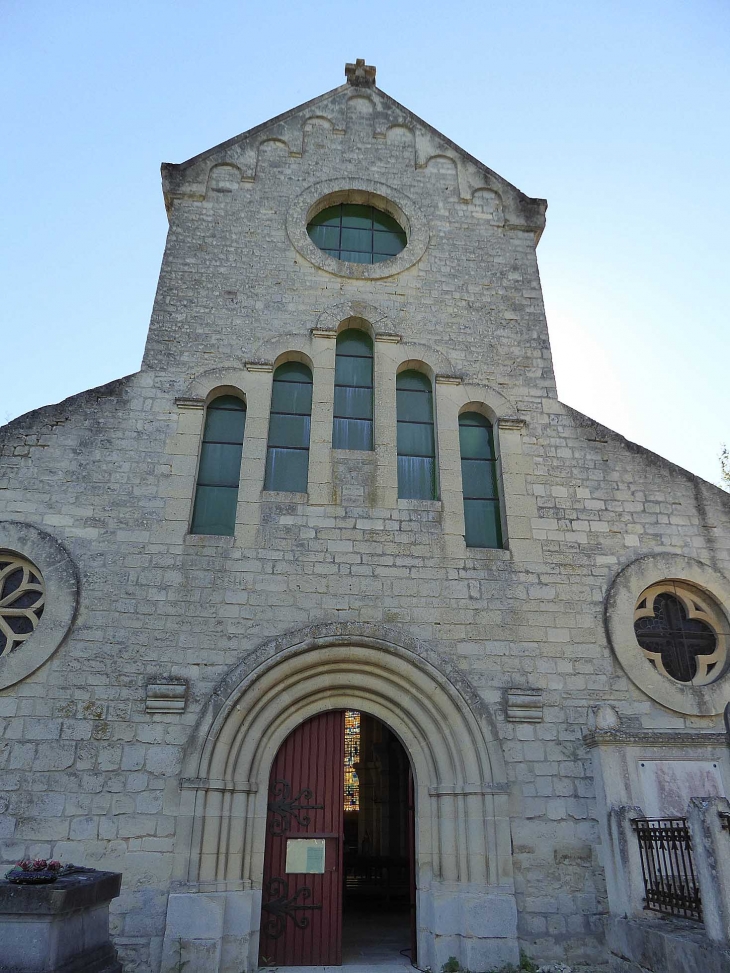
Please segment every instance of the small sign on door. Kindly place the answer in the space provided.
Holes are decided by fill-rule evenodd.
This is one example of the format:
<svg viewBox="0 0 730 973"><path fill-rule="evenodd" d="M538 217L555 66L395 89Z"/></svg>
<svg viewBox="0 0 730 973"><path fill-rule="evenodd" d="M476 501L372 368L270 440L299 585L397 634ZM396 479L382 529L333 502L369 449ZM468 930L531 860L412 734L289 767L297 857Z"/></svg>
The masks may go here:
<svg viewBox="0 0 730 973"><path fill-rule="evenodd" d="M287 839L285 870L289 874L323 874L325 870L325 839L318 838L294 839Z"/></svg>

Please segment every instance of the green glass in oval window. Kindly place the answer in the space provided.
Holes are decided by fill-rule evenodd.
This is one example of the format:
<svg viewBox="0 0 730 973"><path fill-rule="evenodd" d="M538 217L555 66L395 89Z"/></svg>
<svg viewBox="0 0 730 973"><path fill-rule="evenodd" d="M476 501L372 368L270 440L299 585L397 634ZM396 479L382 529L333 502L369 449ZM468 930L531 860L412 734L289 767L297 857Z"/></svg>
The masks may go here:
<svg viewBox="0 0 730 973"><path fill-rule="evenodd" d="M406 234L394 218L372 206L356 204L339 204L323 210L310 221L307 228L308 234L318 248L329 255L347 262L371 264L387 260L401 252L407 244Z"/></svg>

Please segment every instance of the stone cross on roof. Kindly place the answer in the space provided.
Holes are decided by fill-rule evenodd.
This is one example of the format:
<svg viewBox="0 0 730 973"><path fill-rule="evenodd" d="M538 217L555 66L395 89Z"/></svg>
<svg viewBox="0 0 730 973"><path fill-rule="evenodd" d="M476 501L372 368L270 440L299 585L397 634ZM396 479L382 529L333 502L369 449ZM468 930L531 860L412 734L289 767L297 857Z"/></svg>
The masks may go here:
<svg viewBox="0 0 730 973"><path fill-rule="evenodd" d="M345 73L349 84L356 87L375 87L376 67L366 65L364 59L357 59L355 64L349 63L345 64Z"/></svg>

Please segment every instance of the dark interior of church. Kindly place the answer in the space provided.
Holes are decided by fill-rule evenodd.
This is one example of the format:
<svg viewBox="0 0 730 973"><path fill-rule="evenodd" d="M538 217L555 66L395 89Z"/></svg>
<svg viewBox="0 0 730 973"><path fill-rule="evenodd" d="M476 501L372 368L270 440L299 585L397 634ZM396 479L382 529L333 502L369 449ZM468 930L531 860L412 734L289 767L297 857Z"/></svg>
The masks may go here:
<svg viewBox="0 0 730 973"><path fill-rule="evenodd" d="M345 732L345 766L343 918L343 963L382 962L411 957L415 912L415 887L411 864L413 860L413 791L409 759L401 743L384 723L366 714L347 711Z"/></svg>

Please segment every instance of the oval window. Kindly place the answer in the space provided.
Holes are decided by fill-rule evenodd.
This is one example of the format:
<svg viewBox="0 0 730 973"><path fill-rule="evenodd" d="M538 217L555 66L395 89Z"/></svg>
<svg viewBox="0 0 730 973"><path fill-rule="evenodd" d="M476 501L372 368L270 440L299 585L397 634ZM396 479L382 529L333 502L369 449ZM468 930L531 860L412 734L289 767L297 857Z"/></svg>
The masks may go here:
<svg viewBox="0 0 730 973"><path fill-rule="evenodd" d="M406 233L394 218L370 205L341 203L324 209L309 222L307 229L310 238L321 251L337 259L353 263L372 264L387 260L400 253L407 244Z"/></svg>

